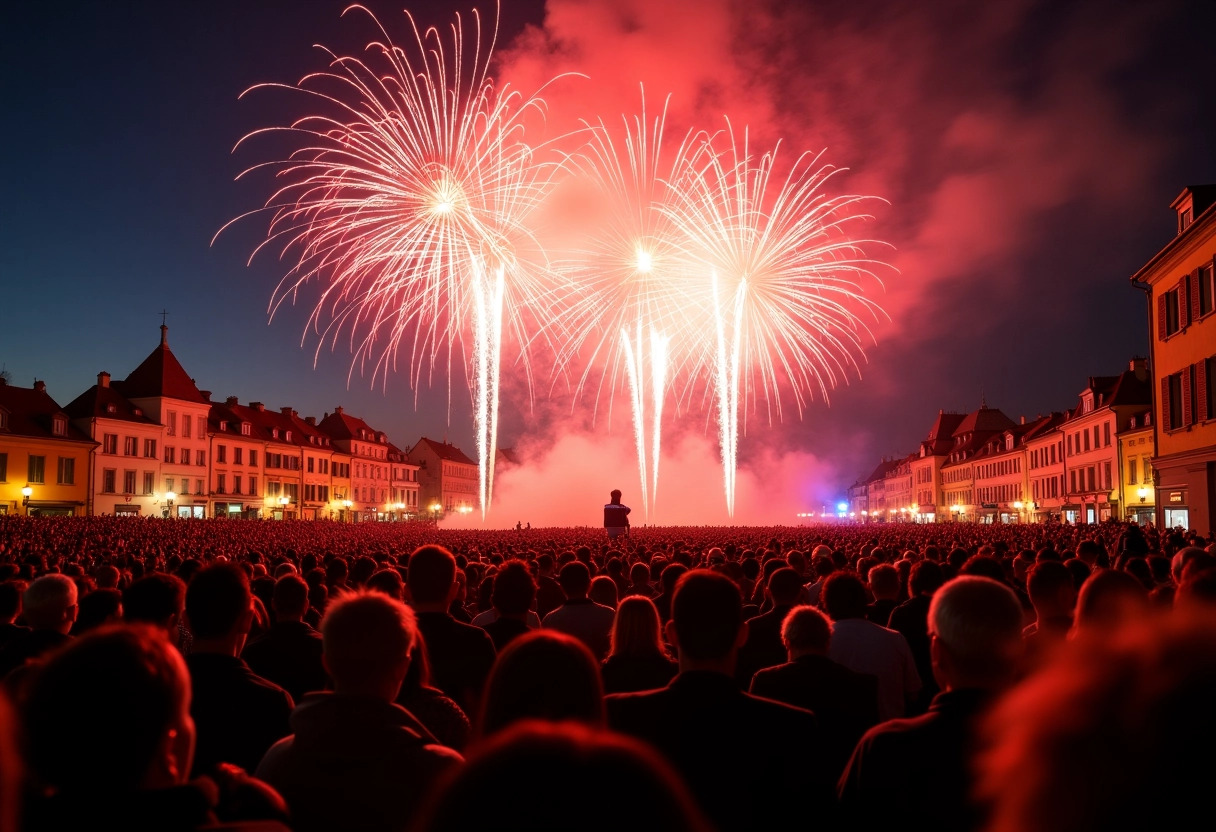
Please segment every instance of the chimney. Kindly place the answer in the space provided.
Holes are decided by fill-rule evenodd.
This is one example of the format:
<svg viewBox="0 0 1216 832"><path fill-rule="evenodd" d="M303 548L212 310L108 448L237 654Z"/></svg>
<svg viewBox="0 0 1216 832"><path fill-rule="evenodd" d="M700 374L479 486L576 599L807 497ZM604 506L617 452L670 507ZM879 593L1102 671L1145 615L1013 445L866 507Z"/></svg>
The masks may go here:
<svg viewBox="0 0 1216 832"><path fill-rule="evenodd" d="M45 382L41 380L35 380L33 387L34 390L41 393L45 393L46 387Z"/></svg>
<svg viewBox="0 0 1216 832"><path fill-rule="evenodd" d="M291 416L294 412L290 406L280 407L281 414L285 416Z"/></svg>
<svg viewBox="0 0 1216 832"><path fill-rule="evenodd" d="M239 400L237 396L228 396L225 403L229 407L234 407L239 404Z"/></svg>
<svg viewBox="0 0 1216 832"><path fill-rule="evenodd" d="M200 394L206 402L210 403L211 399L211 391L205 390L199 390Z"/></svg>
<svg viewBox="0 0 1216 832"><path fill-rule="evenodd" d="M317 423L316 416L308 416L303 420L309 425L315 427Z"/></svg>
<svg viewBox="0 0 1216 832"><path fill-rule="evenodd" d="M265 408L264 404L260 402L251 402L249 406L260 412L264 412Z"/></svg>
<svg viewBox="0 0 1216 832"><path fill-rule="evenodd" d="M97 376L97 385L101 388L108 388L110 385L111 375L105 371L100 371Z"/></svg>
<svg viewBox="0 0 1216 832"><path fill-rule="evenodd" d="M337 406L334 411L336 415L341 415L343 412L343 407L341 406Z"/></svg>
<svg viewBox="0 0 1216 832"><path fill-rule="evenodd" d="M1131 358L1129 370L1135 374L1136 379L1144 382L1147 378L1148 367L1146 358L1139 356Z"/></svg>

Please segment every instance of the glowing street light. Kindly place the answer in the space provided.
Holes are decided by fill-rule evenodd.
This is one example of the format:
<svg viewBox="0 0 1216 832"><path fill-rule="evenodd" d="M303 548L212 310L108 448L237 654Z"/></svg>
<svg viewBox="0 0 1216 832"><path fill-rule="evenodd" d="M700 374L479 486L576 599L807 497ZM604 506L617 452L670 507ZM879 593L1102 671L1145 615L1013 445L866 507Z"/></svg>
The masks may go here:
<svg viewBox="0 0 1216 832"><path fill-rule="evenodd" d="M28 484L21 489L23 507L27 516L29 512L28 507L33 490Z"/></svg>
<svg viewBox="0 0 1216 832"><path fill-rule="evenodd" d="M172 517L173 508L177 495L174 491L170 491L165 493L165 500L166 506L165 513L165 517Z"/></svg>
<svg viewBox="0 0 1216 832"><path fill-rule="evenodd" d="M1145 503L1149 492L1147 488L1143 486L1137 489L1137 494L1141 503Z"/></svg>

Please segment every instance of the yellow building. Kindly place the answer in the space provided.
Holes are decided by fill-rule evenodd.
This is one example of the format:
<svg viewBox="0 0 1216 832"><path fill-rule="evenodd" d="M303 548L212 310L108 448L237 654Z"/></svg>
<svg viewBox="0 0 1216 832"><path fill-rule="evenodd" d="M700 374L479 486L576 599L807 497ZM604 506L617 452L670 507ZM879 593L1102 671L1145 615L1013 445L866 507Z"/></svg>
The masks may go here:
<svg viewBox="0 0 1216 832"><path fill-rule="evenodd" d="M1120 504L1125 507L1125 519L1144 525L1155 520L1156 497L1152 484L1152 458L1154 454L1152 416L1151 408L1130 416L1127 428L1118 434L1121 490Z"/></svg>
<svg viewBox="0 0 1216 832"><path fill-rule="evenodd" d="M87 514L89 490L89 460L96 443L72 424L66 412L47 394L44 381L36 381L32 388L15 387L0 377L0 513L22 513L34 516L74 516Z"/></svg>
<svg viewBox="0 0 1216 832"><path fill-rule="evenodd" d="M1171 205L1177 217L1177 235L1132 277L1132 283L1146 292L1150 310L1150 349L1154 405L1156 519L1159 527L1195 529L1207 535L1216 525L1216 410L1213 405L1213 366L1216 362L1216 291L1214 280L1216 260L1216 185L1186 187Z"/></svg>

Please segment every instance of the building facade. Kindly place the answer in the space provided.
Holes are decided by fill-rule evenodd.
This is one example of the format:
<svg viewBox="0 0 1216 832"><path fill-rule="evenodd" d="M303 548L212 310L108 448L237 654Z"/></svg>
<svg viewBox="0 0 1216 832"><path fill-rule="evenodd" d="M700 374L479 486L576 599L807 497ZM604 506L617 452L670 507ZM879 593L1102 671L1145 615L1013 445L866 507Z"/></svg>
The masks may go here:
<svg viewBox="0 0 1216 832"><path fill-rule="evenodd" d="M89 464L95 442L71 421L67 411L56 403L47 392L45 383L37 380L31 388L16 387L0 377L0 514L20 513L32 516L74 516L87 514L89 493Z"/></svg>
<svg viewBox="0 0 1216 832"><path fill-rule="evenodd" d="M469 513L479 507L480 480L478 465L455 446L423 437L407 452L407 460L418 468L421 509L436 520L449 512Z"/></svg>

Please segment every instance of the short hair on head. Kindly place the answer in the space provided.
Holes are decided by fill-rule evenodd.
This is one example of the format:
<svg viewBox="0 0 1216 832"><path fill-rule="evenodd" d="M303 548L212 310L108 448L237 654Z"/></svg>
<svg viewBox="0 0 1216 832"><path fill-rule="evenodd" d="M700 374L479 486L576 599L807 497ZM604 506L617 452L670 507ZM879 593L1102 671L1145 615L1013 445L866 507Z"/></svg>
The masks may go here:
<svg viewBox="0 0 1216 832"><path fill-rule="evenodd" d="M589 569L583 561L573 560L564 565L558 573L558 582L564 593L568 596L582 596L587 594L591 583L591 578Z"/></svg>
<svg viewBox="0 0 1216 832"><path fill-rule="evenodd" d="M159 624L172 617L180 614L184 607L187 586L178 576L157 572L146 575L132 583L124 593L123 600L124 618L129 622L141 622Z"/></svg>
<svg viewBox="0 0 1216 832"><path fill-rule="evenodd" d="M595 603L615 609L619 600L619 594L616 582L606 575L599 575L592 579L588 592L589 596Z"/></svg>
<svg viewBox="0 0 1216 832"><path fill-rule="evenodd" d="M413 611L397 600L377 591L359 590L340 594L330 602L321 625L323 651L328 668L336 686L360 686L390 678L397 673L410 654L419 635Z"/></svg>
<svg viewBox="0 0 1216 832"><path fill-rule="evenodd" d="M944 575L940 565L934 561L926 559L916 562L910 571L909 582L909 589L913 595L930 594L934 593L944 583Z"/></svg>
<svg viewBox="0 0 1216 832"><path fill-rule="evenodd" d="M619 502L622 496L622 491L614 489L610 493L610 497L613 502Z"/></svg>
<svg viewBox="0 0 1216 832"><path fill-rule="evenodd" d="M1065 588L1074 588L1074 582L1072 574L1062 561L1054 560L1039 560L1029 571L1027 577L1027 591L1032 602L1037 604L1054 599L1058 592Z"/></svg>
<svg viewBox="0 0 1216 832"><path fill-rule="evenodd" d="M25 620L35 629L53 627L59 624L67 610L77 603L78 591L75 582L65 575L52 573L40 577L31 582L23 593L22 602Z"/></svg>
<svg viewBox="0 0 1216 832"><path fill-rule="evenodd" d="M742 622L742 598L738 586L724 575L707 569L695 569L682 575L676 585L671 606L671 616L681 653L695 660L708 660L724 658L734 646Z"/></svg>
<svg viewBox="0 0 1216 832"><path fill-rule="evenodd" d="M673 563L666 566L660 574L660 584L663 592L668 593L673 592L676 584L681 576L690 570L688 567L679 563Z"/></svg>
<svg viewBox="0 0 1216 832"><path fill-rule="evenodd" d="M491 604L502 615L522 615L528 611L536 597L537 587L535 581L526 566L521 561L513 560L504 564L494 577L491 593Z"/></svg>
<svg viewBox="0 0 1216 832"><path fill-rule="evenodd" d="M404 582L399 571L395 568L387 567L379 569L372 574L366 583L366 588L381 592L397 600L404 600Z"/></svg>
<svg viewBox="0 0 1216 832"><path fill-rule="evenodd" d="M181 655L160 632L146 625L113 625L97 629L71 642L33 672L22 713L25 758L39 786L72 793L87 789L92 793L129 792L140 787L168 730L174 727L178 714L186 711L190 695L189 675Z"/></svg>
<svg viewBox="0 0 1216 832"><path fill-rule="evenodd" d="M569 827L572 818L585 818L579 825L587 830L618 830L638 822L637 806L646 806L644 826L674 832L705 832L710 828L679 777L654 749L636 739L572 722L554 722L531 719L514 724L488 740L463 766L456 768L422 814L420 828L438 832L460 832L471 829L491 829L502 824L503 801L485 798L489 795L524 795L534 790L537 783L546 783L545 799L512 799L512 826L518 829L557 829ZM605 783L629 799L604 800Z"/></svg>
<svg viewBox="0 0 1216 832"><path fill-rule="evenodd" d="M0 622L6 622L17 615L21 607L21 600L24 584L16 581L9 580L0 583Z"/></svg>
<svg viewBox="0 0 1216 832"><path fill-rule="evenodd" d="M868 600L865 586L859 577L850 572L838 571L828 576L821 591L821 602L831 619L835 621L850 618L865 618Z"/></svg>
<svg viewBox="0 0 1216 832"><path fill-rule="evenodd" d="M877 596L894 596L898 594L900 587L900 581L899 570L891 564L880 564L871 568L867 575L872 591Z"/></svg>
<svg viewBox="0 0 1216 832"><path fill-rule="evenodd" d="M934 595L930 605L928 620L929 631L949 653L959 671L969 680L1000 680L1014 671L1022 643L1023 615L1021 604L1013 590L1001 582L982 576L960 576L944 584Z"/></svg>
<svg viewBox="0 0 1216 832"><path fill-rule="evenodd" d="M781 632L782 641L787 650L825 652L830 645L831 631L831 621L822 611L815 607L807 605L799 605L790 610L783 622Z"/></svg>
<svg viewBox="0 0 1216 832"><path fill-rule="evenodd" d="M301 616L308 611L309 603L309 588L307 583L295 573L290 573L281 577L275 582L272 597L272 607L276 613L292 617Z"/></svg>
<svg viewBox="0 0 1216 832"><path fill-rule="evenodd" d="M598 727L604 724L603 689L599 666L589 648L577 638L557 631L543 629L530 631L512 640L498 656L487 680L478 724L480 736L487 737L522 719L539 718L552 721L573 720Z"/></svg>
<svg viewBox="0 0 1216 832"><path fill-rule="evenodd" d="M775 605L791 605L795 603L803 586L802 576L794 569L790 567L783 567L776 570L770 575L767 586L769 592Z"/></svg>
<svg viewBox="0 0 1216 832"><path fill-rule="evenodd" d="M216 562L198 571L187 587L186 596L186 611L191 632L198 638L210 638L223 636L231 632L241 619L251 608L252 596L248 575L238 566L229 562Z"/></svg>
<svg viewBox="0 0 1216 832"><path fill-rule="evenodd" d="M425 545L414 550L409 559L406 582L413 600L417 603L442 603L446 600L456 577L456 559L449 550L439 545Z"/></svg>

